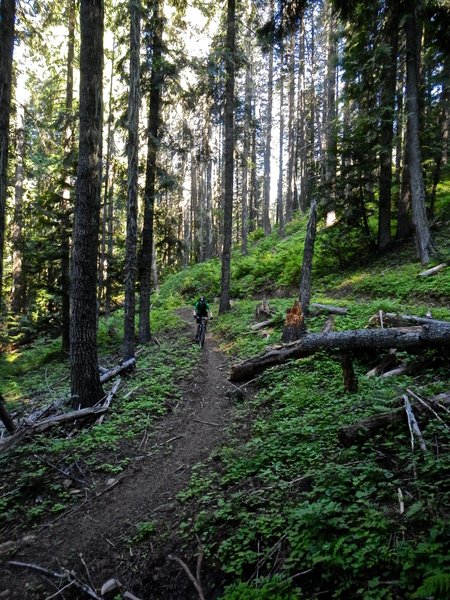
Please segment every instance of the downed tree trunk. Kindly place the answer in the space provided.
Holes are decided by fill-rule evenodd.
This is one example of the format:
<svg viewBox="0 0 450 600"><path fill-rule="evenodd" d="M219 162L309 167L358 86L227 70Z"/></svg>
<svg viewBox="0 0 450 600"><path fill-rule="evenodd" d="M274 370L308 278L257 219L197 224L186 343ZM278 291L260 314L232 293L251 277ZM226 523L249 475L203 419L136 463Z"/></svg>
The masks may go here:
<svg viewBox="0 0 450 600"><path fill-rule="evenodd" d="M418 274L423 277L426 276L432 275L443 270L447 267L447 263L443 263L422 272Z"/></svg>
<svg viewBox="0 0 450 600"><path fill-rule="evenodd" d="M244 361L232 367L230 378L231 382L244 381L253 378L265 369L282 364L289 360L301 358L312 354L321 349L330 350L338 349L347 351L356 350L401 348L407 350L427 348L438 346L450 346L450 327L429 325L425 326L402 328L351 330L340 332L306 334L302 339L269 351L264 354Z"/></svg>
<svg viewBox="0 0 450 600"><path fill-rule="evenodd" d="M41 433L55 426L82 419L99 415L107 411L109 408L101 405L99 406L91 407L69 412L45 419L30 426L26 426L20 429L13 435L7 438L2 442L0 444L0 453L12 447L29 435L33 435L37 433Z"/></svg>
<svg viewBox="0 0 450 600"><path fill-rule="evenodd" d="M445 327L450 327L450 322L424 317L419 317L411 315L400 315L393 313L385 313L381 311L373 316L369 319L368 328L379 327L401 327L415 325L433 325Z"/></svg>
<svg viewBox="0 0 450 600"><path fill-rule="evenodd" d="M135 358L132 358L126 361L125 361L120 365L101 375L100 380L102 384L108 381L118 375L124 373L128 373L132 371L136 364Z"/></svg>
<svg viewBox="0 0 450 600"><path fill-rule="evenodd" d="M397 366L400 362L396 355L396 351L391 349L388 354L384 356L380 363L366 373L366 377L371 377L384 374L386 372Z"/></svg>
<svg viewBox="0 0 450 600"><path fill-rule="evenodd" d="M310 306L311 309L315 309L313 311L322 312L320 311L327 312L330 314L345 315L349 311L345 308L322 304L316 303L312 303Z"/></svg>
<svg viewBox="0 0 450 600"><path fill-rule="evenodd" d="M405 412L404 406L399 404L398 408L394 408L392 411L375 415L351 425L341 427L338 432L338 437L341 444L348 447L354 443L359 439L367 439L391 425L403 421L407 422L407 416ZM450 395L445 394L441 397L438 396L434 398L428 399L428 403L435 408L440 407L444 409L450 404ZM429 415L426 407L419 404L415 406L415 411L422 415Z"/></svg>

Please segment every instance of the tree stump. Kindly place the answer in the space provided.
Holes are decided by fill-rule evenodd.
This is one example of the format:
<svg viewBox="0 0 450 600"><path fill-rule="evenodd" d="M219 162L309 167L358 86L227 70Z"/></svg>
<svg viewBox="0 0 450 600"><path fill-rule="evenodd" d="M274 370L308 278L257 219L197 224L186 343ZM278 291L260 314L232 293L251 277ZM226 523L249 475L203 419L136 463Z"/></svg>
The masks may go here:
<svg viewBox="0 0 450 600"><path fill-rule="evenodd" d="M292 308L287 310L282 337L282 342L287 343L298 340L306 334L306 327L304 321L304 317L300 303L297 299Z"/></svg>
<svg viewBox="0 0 450 600"><path fill-rule="evenodd" d="M14 423L9 413L6 408L3 397L0 393L0 418L4 424L7 431L11 434L15 433L16 428Z"/></svg>
<svg viewBox="0 0 450 600"><path fill-rule="evenodd" d="M258 322L262 322L268 320L272 317L272 310L268 302L265 297L264 297L260 304L256 306L255 315L255 320Z"/></svg>
<svg viewBox="0 0 450 600"><path fill-rule="evenodd" d="M358 391L358 381L355 373L351 356L349 354L345 354L341 356L341 363L343 371L344 387L345 392L350 393L354 393Z"/></svg>

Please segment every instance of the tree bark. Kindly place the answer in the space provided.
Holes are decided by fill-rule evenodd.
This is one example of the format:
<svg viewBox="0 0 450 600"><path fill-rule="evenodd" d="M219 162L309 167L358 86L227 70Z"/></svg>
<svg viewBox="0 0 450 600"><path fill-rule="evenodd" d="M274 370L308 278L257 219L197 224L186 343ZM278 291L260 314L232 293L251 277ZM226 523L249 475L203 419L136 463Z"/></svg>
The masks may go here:
<svg viewBox="0 0 450 600"><path fill-rule="evenodd" d="M273 41L270 39L269 44L267 92L267 110L265 122L264 162L263 206L263 216L262 220L264 233L267 235L271 232L270 213L270 198L271 176L271 153L272 131L273 88L273 74L274 50ZM274 2L271 0L270 5L270 13L273 18L274 12Z"/></svg>
<svg viewBox="0 0 450 600"><path fill-rule="evenodd" d="M288 153L287 176L287 188L285 205L286 211L286 223L289 223L292 219L294 207L294 166L296 150L294 121L295 111L295 40L294 33L291 31L289 39L289 75L288 98L289 103L288 122Z"/></svg>
<svg viewBox="0 0 450 600"><path fill-rule="evenodd" d="M337 22L333 12L333 8L330 1L326 2L327 22L327 60L326 83L326 112L324 125L326 149L325 150L325 158L324 181L326 190L327 202L327 211L335 210L336 163L337 165L337 138L336 115L336 79L337 57Z"/></svg>
<svg viewBox="0 0 450 600"><path fill-rule="evenodd" d="M224 200L224 235L222 257L221 292L219 311L222 314L230 309L231 247L232 233L234 163L234 114L235 50L235 0L228 0L227 9L226 61L225 104L225 113L224 117L225 131Z"/></svg>
<svg viewBox="0 0 450 600"><path fill-rule="evenodd" d="M419 82L419 52L417 40L419 31L418 21L419 13L422 9L422 0L408 0L408 13L406 19L406 58L407 78L406 87L408 120L407 129L408 159L410 175L412 208L417 254L423 265L429 262L432 249L432 241L425 206L425 193L422 168L422 161L420 141L419 108L418 98Z"/></svg>
<svg viewBox="0 0 450 600"><path fill-rule="evenodd" d="M311 294L311 281L312 265L316 235L317 223L317 213L316 202L314 199L311 204L310 213L308 221L304 249L303 258L300 281L300 291L299 298L304 314L308 314Z"/></svg>
<svg viewBox="0 0 450 600"><path fill-rule="evenodd" d="M73 102L74 68L75 26L76 15L75 0L67 0L67 14L68 36L66 90L65 111L64 151L65 163L64 184L62 192L61 209L61 334L61 347L63 352L68 354L70 350L70 239L72 230L71 217L71 180L74 166L68 161L73 151Z"/></svg>
<svg viewBox="0 0 450 600"><path fill-rule="evenodd" d="M110 314L106 308L108 287L111 280L111 256L109 250L110 237L112 224L110 218L111 203L113 202L113 183L114 173L113 164L114 142L115 131L113 125L114 120L113 111L113 90L115 66L115 42L114 40L111 62L111 69L109 95L106 147L105 171L104 182L101 232L97 298L99 312L103 301L105 306L105 313Z"/></svg>
<svg viewBox="0 0 450 600"><path fill-rule="evenodd" d="M15 0L1 0L0 9L0 311L3 305L2 296L4 242L6 211L7 185L7 173L9 142L9 128L11 104L12 74L16 4Z"/></svg>
<svg viewBox="0 0 450 600"><path fill-rule="evenodd" d="M245 93L244 116L244 137L242 163L242 240L241 246L243 255L247 255L247 239L249 227L249 204L248 200L249 196L248 189L250 151L250 146L252 131L252 125L251 121L252 113L251 100L252 102L252 54L250 42L248 42L246 50L247 60L245 80Z"/></svg>
<svg viewBox="0 0 450 600"><path fill-rule="evenodd" d="M25 306L25 286L22 259L24 243L23 220L24 178L25 148L25 109L18 101L16 104L16 157L15 180L14 209L14 214L12 228L12 248L13 252L12 269L12 279L11 310L14 314L18 315L24 312ZM19 89L19 81L17 85Z"/></svg>
<svg viewBox="0 0 450 600"><path fill-rule="evenodd" d="M280 87L279 94L279 144L278 167L277 207L277 218L276 220L279 227L279 235L284 237L285 219L285 209L283 199L283 174L284 168L283 164L284 150L284 56L284 45L281 43L280 56L280 76L279 83Z"/></svg>
<svg viewBox="0 0 450 600"><path fill-rule="evenodd" d="M96 293L101 174L102 142L102 108L103 38L103 0L85 0L80 7L81 41L80 52L80 128L79 157L77 178L71 282L71 301L72 309L71 332L71 389L72 403L74 407L88 407L98 402L104 395L99 376L97 350L97 297Z"/></svg>
<svg viewBox="0 0 450 600"><path fill-rule="evenodd" d="M393 141L393 128L395 109L395 98L397 67L399 14L398 8L391 2L386 19L383 35L389 47L389 61L381 67L381 75L383 83L381 100L382 106L380 133L380 147L379 202L378 229L378 249L382 251L389 247L391 243L392 169Z"/></svg>
<svg viewBox="0 0 450 600"><path fill-rule="evenodd" d="M151 341L150 316L151 276L154 219L154 210L156 191L156 161L159 144L159 129L161 98L161 89L163 81L162 64L161 66L163 24L162 13L162 0L154 0L154 22L152 44L152 68L150 82L150 95L148 125L148 142L146 176L144 196L144 220L142 234L142 243L140 255L140 296L139 319L139 343L145 343Z"/></svg>
<svg viewBox="0 0 450 600"><path fill-rule="evenodd" d="M254 377L265 369L285 363L286 361L305 357L314 353L318 350L367 350L397 348L401 348L405 350L416 350L420 348L430 348L438 346L450 346L450 327L429 325L421 327L395 328L385 329L367 329L338 332L308 334L300 340L270 351L257 357L249 359L233 366L230 375L230 381L244 381Z"/></svg>
<svg viewBox="0 0 450 600"><path fill-rule="evenodd" d="M141 12L140 0L129 0L130 28L130 78L128 104L128 145L127 149L128 159L127 204L127 222L125 274L124 333L124 360L135 357L135 331L137 260L137 230L138 196L139 120L140 96L140 46Z"/></svg>

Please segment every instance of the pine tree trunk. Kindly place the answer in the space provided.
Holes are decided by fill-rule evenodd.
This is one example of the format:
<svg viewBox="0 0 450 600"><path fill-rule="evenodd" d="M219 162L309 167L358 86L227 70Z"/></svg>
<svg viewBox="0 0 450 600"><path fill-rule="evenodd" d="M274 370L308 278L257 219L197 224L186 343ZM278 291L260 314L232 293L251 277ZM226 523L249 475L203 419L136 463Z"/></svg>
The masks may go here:
<svg viewBox="0 0 450 600"><path fill-rule="evenodd" d="M303 258L300 281L300 290L299 299L304 314L308 313L311 294L311 277L317 226L317 211L316 202L314 199L311 204L304 247Z"/></svg>
<svg viewBox="0 0 450 600"><path fill-rule="evenodd" d="M154 0L154 20L152 46L153 50L152 57L152 68L150 82L150 95L148 125L148 142L144 204L144 219L142 235L142 244L140 256L140 284L139 343L145 343L151 341L150 316L151 277L152 258L154 209L156 190L156 160L157 156L161 99L162 69L161 65L163 24L162 13L162 0Z"/></svg>
<svg viewBox="0 0 450 600"><path fill-rule="evenodd" d="M11 311L17 315L23 313L25 308L25 287L23 270L22 265L22 256L24 243L23 224L24 171L25 151L24 106L17 102L16 115L16 157L15 180L14 211L12 230L12 248L13 252L12 269L12 278Z"/></svg>
<svg viewBox="0 0 450 600"><path fill-rule="evenodd" d="M283 163L284 141L284 64L284 51L283 46L280 50L280 83L279 98L280 102L279 107L279 150L278 167L279 171L278 176L277 199L277 223L279 227L279 232L280 236L284 236L285 216L285 210L283 199L283 177L284 167Z"/></svg>
<svg viewBox="0 0 450 600"><path fill-rule="evenodd" d="M66 164L65 180L62 192L61 209L61 324L61 345L63 353L69 353L70 349L70 240L72 227L71 222L71 177L72 165ZM67 68L65 110L64 154L66 162L73 151L73 97L74 75L74 57L76 13L75 0L67 0L68 38Z"/></svg>
<svg viewBox="0 0 450 600"><path fill-rule="evenodd" d="M395 109L395 97L397 68L399 13L394 5L390 9L385 21L384 36L390 49L389 62L382 66L381 74L383 83L381 100L382 106L380 133L380 146L379 203L378 234L378 249L382 251L389 247L391 243L392 169L393 139L393 128Z"/></svg>
<svg viewBox="0 0 450 600"><path fill-rule="evenodd" d="M130 78L128 104L128 166L127 189L127 227L126 242L125 275L124 285L125 289L124 316L124 361L135 357L135 330L137 262L137 227L138 205L138 173L140 86L140 42L141 20L141 8L139 0L129 0L130 28Z"/></svg>
<svg viewBox="0 0 450 600"><path fill-rule="evenodd" d="M235 0L228 0L227 6L226 65L225 100L225 108L224 123L225 127L224 178L224 233L222 257L221 288L219 311L222 314L230 309L231 250L232 232L234 161L234 108L235 104L234 97L235 69Z"/></svg>
<svg viewBox="0 0 450 600"><path fill-rule="evenodd" d="M242 245L241 247L243 256L247 254L247 241L249 226L249 197L248 188L249 170L250 146L252 130L251 115L252 85L252 56L250 43L248 41L246 52L247 60L245 80L245 93L244 116L244 138L242 162Z"/></svg>
<svg viewBox="0 0 450 600"><path fill-rule="evenodd" d="M267 98L267 112L265 122L265 135L264 158L264 175L263 198L263 217L262 219L264 232L267 236L271 231L270 214L270 199L271 177L271 162L272 120L273 98L273 74L274 52L273 43L271 39L269 48L268 65ZM270 7L271 14L273 17L274 9L274 5L273 0L271 0Z"/></svg>
<svg viewBox="0 0 450 600"><path fill-rule="evenodd" d="M3 305L3 288L2 284L3 280L3 264L4 248L5 220L7 189L7 173L9 142L9 127L11 104L12 74L13 53L14 45L15 13L16 4L14 0L1 0L0 9L0 311Z"/></svg>
<svg viewBox="0 0 450 600"><path fill-rule="evenodd" d="M80 7L81 41L80 50L80 128L79 157L77 178L71 282L71 303L72 309L71 332L71 389L72 403L74 407L83 407L92 406L104 396L99 376L97 352L97 311L96 292L101 174L102 138L103 5L102 0L85 0Z"/></svg>
<svg viewBox="0 0 450 600"><path fill-rule="evenodd" d="M295 144L296 139L294 126L295 106L295 39L293 31L289 39L289 87L288 96L289 102L288 125L288 153L287 176L286 209L286 224L292 220L294 204L294 165L296 149Z"/></svg>
<svg viewBox="0 0 450 600"><path fill-rule="evenodd" d="M327 210L331 211L335 209L336 163L337 155L336 114L336 76L337 54L337 22L334 16L332 6L328 0L326 7L327 13L327 62L326 85L326 113L324 125L326 141L325 158L324 180L327 203Z"/></svg>
<svg viewBox="0 0 450 600"><path fill-rule="evenodd" d="M419 69L419 55L417 39L419 29L418 24L418 13L422 6L422 1L409 0L409 13L406 18L406 58L407 78L406 87L408 124L407 129L408 159L410 175L412 208L417 254L422 264L429 263L432 244L430 231L425 208L425 193L422 168L422 162L420 140L419 113L418 93L419 87L418 77Z"/></svg>
<svg viewBox="0 0 450 600"><path fill-rule="evenodd" d="M109 203L112 199L112 195L110 192L111 183L112 161L114 145L113 112L113 85L115 66L115 41L113 47L113 53L111 63L111 75L109 93L107 134L104 184L101 229L100 254L99 261L98 286L97 296L98 298L98 311L104 300L105 282L108 278L111 264L108 253L108 228L110 225L108 218L110 208Z"/></svg>

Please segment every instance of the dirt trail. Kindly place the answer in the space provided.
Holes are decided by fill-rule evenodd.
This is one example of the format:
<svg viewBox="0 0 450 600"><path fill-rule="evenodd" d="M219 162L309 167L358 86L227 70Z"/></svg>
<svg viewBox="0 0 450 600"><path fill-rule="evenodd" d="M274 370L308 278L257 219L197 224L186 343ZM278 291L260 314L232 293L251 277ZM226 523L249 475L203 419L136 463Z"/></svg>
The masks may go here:
<svg viewBox="0 0 450 600"><path fill-rule="evenodd" d="M13 560L36 564L59 572L61 566L75 571L77 576L100 592L102 584L110 578L118 578L125 588L143 600L186 600L199 597L178 564L166 559L170 552L183 558L177 532L180 517L176 494L187 485L193 465L207 457L224 437L224 431L233 416L233 410L226 393L231 389L227 379L228 367L225 356L220 352L210 333L208 333L196 376L183 392L182 399L169 414L157 422L143 448L136 443L134 459L126 471L106 482L101 495L87 498L56 521L42 525L37 531L27 532L34 537L28 540L24 531L17 535L19 549ZM9 566L4 563L0 565L0 598L34 600L47 598L57 591L58 580L48 580L30 571ZM157 536L145 548L145 553L133 551L127 542L135 531L136 523L150 521L157 523ZM190 311L184 310L182 316L193 337L195 333L195 325ZM83 597L64 592L58 598ZM185 557L191 564L194 557Z"/></svg>

